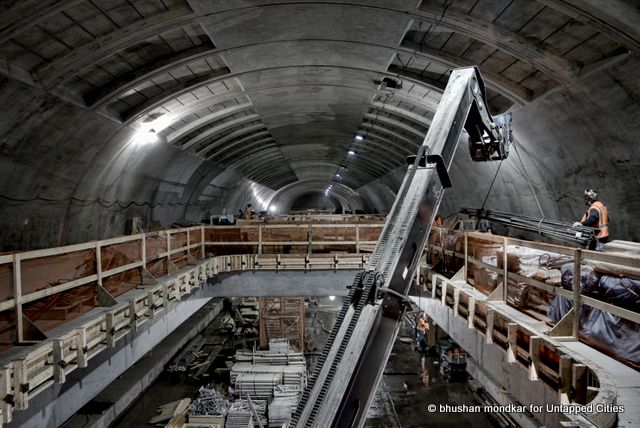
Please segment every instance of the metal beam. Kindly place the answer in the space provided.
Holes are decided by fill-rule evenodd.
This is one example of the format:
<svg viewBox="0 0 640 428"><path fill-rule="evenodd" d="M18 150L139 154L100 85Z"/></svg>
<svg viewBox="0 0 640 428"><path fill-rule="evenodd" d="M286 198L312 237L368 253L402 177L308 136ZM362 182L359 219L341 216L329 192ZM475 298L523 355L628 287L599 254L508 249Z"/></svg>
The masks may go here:
<svg viewBox="0 0 640 428"><path fill-rule="evenodd" d="M262 119L261 116L257 114L252 114L235 119L225 122L220 125L213 128L207 130L201 133L188 141L184 143L180 146L183 150L187 150L195 145L231 128Z"/></svg>

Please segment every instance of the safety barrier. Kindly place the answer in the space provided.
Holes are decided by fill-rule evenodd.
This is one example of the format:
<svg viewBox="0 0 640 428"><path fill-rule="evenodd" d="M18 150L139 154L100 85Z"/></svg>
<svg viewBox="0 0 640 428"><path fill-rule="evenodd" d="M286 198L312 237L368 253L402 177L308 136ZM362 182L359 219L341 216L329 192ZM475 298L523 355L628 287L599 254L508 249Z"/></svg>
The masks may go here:
<svg viewBox="0 0 640 428"><path fill-rule="evenodd" d="M187 232L190 236L194 227L163 232L166 236L167 248L156 256L166 258L170 266L170 273L159 279L145 273L142 283L122 298L118 301L105 290L98 292L99 308L97 314L69 331L56 337L50 337L4 359L0 371L0 417L3 423L11 422L13 410L28 409L29 400L52 385L64 383L67 376L77 368L86 367L90 360L106 349L115 347L128 333L136 331L144 323L162 315L172 304L202 286L203 282L219 273L252 270L362 269L369 259L366 254L289 255L285 254L261 255L227 255L198 260L189 256L186 266L180 269L171 260L172 255L189 252L198 246L202 249L203 241L191 244L188 236L186 240L187 244L171 250L172 235ZM20 261L32 258L52 256L91 249L99 260L100 248L109 245L132 242L143 245L147 239L142 234L94 243L26 253L7 256L15 262L17 255L16 271L20 272ZM62 292L112 275L113 269L62 284L53 290L44 290L49 294ZM142 261L137 261L115 269L119 271L142 268L148 260L145 256ZM14 299L12 303L28 301L34 296L26 295L21 299ZM14 307L5 302L6 308ZM18 274L18 288L21 282ZM45 294L38 290L38 296Z"/></svg>
<svg viewBox="0 0 640 428"><path fill-rule="evenodd" d="M566 421L571 421L567 426L585 426L608 427L615 425L618 392L615 384L603 369L592 362L583 360L580 355L568 351L559 340L531 326L538 324L534 319L530 319L531 324L524 323L521 313L501 302L491 300L462 280L462 272L456 277L450 279L438 274L433 274L426 286L431 298L437 300L441 306L450 308L454 317L459 317L465 320L468 328L478 331L484 338L485 343L498 346L506 355L506 362L513 364L518 364L528 371L530 381L540 381L557 391L557 403L549 403L563 405L578 404L583 405L592 404L594 409L605 409L588 414L565 414Z"/></svg>

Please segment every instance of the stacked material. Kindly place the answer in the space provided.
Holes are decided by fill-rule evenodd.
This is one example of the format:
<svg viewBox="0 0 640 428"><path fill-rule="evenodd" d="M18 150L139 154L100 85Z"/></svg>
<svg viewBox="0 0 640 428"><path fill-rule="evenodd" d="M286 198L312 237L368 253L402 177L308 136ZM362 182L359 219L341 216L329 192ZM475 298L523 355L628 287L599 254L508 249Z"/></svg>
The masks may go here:
<svg viewBox="0 0 640 428"><path fill-rule="evenodd" d="M252 428L259 422L255 420L253 410L254 408L260 419L260 422L263 426L267 424L266 415L266 401L262 400L252 400L251 404L246 400L241 399L234 402L229 409L225 426L225 428Z"/></svg>
<svg viewBox="0 0 640 428"><path fill-rule="evenodd" d="M223 416L226 414L229 403L214 389L208 389L202 386L199 390L199 395L193 402L191 408L191 416L198 416L203 415L212 416Z"/></svg>
<svg viewBox="0 0 640 428"><path fill-rule="evenodd" d="M276 384L289 385L304 387L306 384L306 367L302 365L293 366L285 365L268 365L260 364L236 363L232 368L230 375L232 384L237 384L239 375L250 374L274 374L278 376L278 380Z"/></svg>
<svg viewBox="0 0 640 428"><path fill-rule="evenodd" d="M283 353L270 351L257 351L253 352L237 352L235 356L235 361L239 363L261 364L266 365L304 365L305 362L303 353L293 352L287 352Z"/></svg>
<svg viewBox="0 0 640 428"><path fill-rule="evenodd" d="M640 370L640 325L604 311L583 304L580 309L580 329L579 334L580 340L622 362ZM581 266L580 278L581 294L636 312L640 312L640 271L637 275L632 272L632 268L619 269L634 277L616 275L611 266L605 266L601 263L590 263ZM572 308L572 301L561 296L556 296L550 306L548 314L550 319L557 322ZM562 287L571 291L574 274L572 264L567 264L562 267Z"/></svg>
<svg viewBox="0 0 640 428"><path fill-rule="evenodd" d="M289 340L287 339L270 339L268 344L269 348L270 351L276 353L289 353L292 351L290 345Z"/></svg>
<svg viewBox="0 0 640 428"><path fill-rule="evenodd" d="M271 397L273 389L275 386L282 383L282 373L237 373L235 376L235 391L242 396L246 396L248 393L251 398L266 399Z"/></svg>
<svg viewBox="0 0 640 428"><path fill-rule="evenodd" d="M274 399L269 406L269 427L280 427L287 424L290 420L293 413L299 401L302 389L298 387L284 386L276 386L273 391L274 395Z"/></svg>

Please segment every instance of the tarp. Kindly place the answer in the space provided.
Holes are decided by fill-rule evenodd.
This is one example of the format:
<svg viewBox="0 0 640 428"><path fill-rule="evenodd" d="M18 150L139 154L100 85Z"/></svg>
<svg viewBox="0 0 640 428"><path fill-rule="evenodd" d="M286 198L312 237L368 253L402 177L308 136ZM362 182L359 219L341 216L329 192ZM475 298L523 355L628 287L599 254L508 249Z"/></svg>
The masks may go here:
<svg viewBox="0 0 640 428"><path fill-rule="evenodd" d="M580 340L624 363L640 369L640 325L617 316L586 305L581 305L580 312ZM583 294L636 312L640 312L640 281L624 278L616 278L608 276L600 276L592 266L587 265L581 267L581 288ZM572 307L572 302L568 299L557 295L549 307L548 315L551 320L558 322ZM571 289L573 278L573 264L562 265L562 286L567 289Z"/></svg>

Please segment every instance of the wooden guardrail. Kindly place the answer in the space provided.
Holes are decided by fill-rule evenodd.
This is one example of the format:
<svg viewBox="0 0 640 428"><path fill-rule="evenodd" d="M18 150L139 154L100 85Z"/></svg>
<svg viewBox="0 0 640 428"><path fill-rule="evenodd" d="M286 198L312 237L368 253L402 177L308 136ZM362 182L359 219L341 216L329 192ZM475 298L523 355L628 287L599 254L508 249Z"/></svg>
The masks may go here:
<svg viewBox="0 0 640 428"><path fill-rule="evenodd" d="M440 253L444 256L461 258L464 263L460 280L468 281L469 264L472 264L496 273L501 278L501 282L488 298L492 300L507 301L508 288L506 284L510 278L548 292L565 297L572 302L573 307L556 325L550 334L554 336L572 337L577 340L580 327L580 314L579 307L583 304L612 314L633 322L640 324L640 314L622 307L584 295L581 291L580 274L573 274L572 290L569 290L527 277L509 270L507 260L508 254L507 247L513 245L561 254L569 257L574 266L573 272L581 272L581 268L584 263L590 261L603 262L631 268L640 268L640 258L592 251L545 243L528 241L514 238L476 232L464 232L464 251L453 251L444 249L442 245L430 245L429 249ZM485 263L469 254L469 239L474 239L493 242L502 246L503 259L501 268ZM442 233L442 230L435 228L434 233Z"/></svg>
<svg viewBox="0 0 640 428"><path fill-rule="evenodd" d="M89 360L108 348L112 348L129 333L138 330L140 326L167 311L172 304L200 287L205 280L223 272L261 270L363 269L368 261L368 254L289 255L285 254L253 255L226 255L197 260L191 258L182 270L175 266L170 274L159 278L145 276L142 289L131 290L133 296L125 301L118 301L112 297L104 300L95 316L87 315L88 320L64 334L44 340L8 357L0 365L0 398L0 419L4 424L11 421L13 411L27 409L30 399L54 384L64 383L68 374L78 368L86 367ZM68 250L73 251L99 248L105 241L96 243L62 248L55 251L44 250L37 252L38 256L63 253ZM145 237L136 235L106 241L111 244L125 242L144 242ZM163 252L158 255L166 257L203 243L199 242ZM82 279L55 289L59 292L85 284L87 280ZM126 269L140 268L141 261L125 264ZM164 232L169 236L175 233L184 233L186 228ZM110 274L102 271L102 278ZM27 301L32 296L26 294ZM17 260L26 260L22 256ZM13 299L19 303L21 299Z"/></svg>

